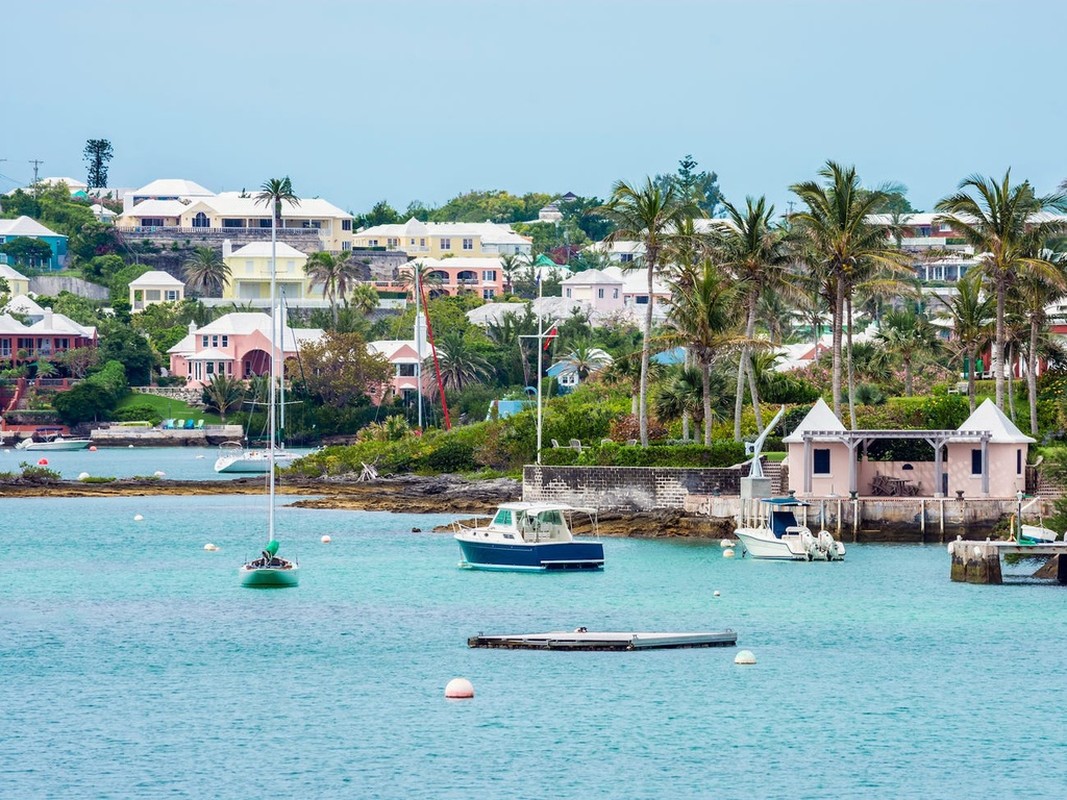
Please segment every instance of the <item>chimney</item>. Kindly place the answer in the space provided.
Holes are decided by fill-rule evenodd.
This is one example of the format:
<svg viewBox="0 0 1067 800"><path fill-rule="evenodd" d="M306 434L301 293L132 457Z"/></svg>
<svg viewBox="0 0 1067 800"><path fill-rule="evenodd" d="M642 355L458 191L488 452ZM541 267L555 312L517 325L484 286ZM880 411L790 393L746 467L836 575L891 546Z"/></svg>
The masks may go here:
<svg viewBox="0 0 1067 800"><path fill-rule="evenodd" d="M230 239L224 239L222 245L222 258L224 259L229 258L232 253L232 245Z"/></svg>
<svg viewBox="0 0 1067 800"><path fill-rule="evenodd" d="M43 320L45 324L45 328L48 330L53 330L53 310L50 306L44 309Z"/></svg>
<svg viewBox="0 0 1067 800"><path fill-rule="evenodd" d="M193 335L196 331L198 326L195 321L190 321L188 328L188 333Z"/></svg>

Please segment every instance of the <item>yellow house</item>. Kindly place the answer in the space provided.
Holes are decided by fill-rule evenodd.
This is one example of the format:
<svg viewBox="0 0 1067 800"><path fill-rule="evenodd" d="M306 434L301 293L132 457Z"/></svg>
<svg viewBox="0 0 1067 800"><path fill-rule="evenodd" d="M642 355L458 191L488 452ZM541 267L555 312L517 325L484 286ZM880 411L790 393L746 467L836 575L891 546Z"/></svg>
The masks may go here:
<svg viewBox="0 0 1067 800"><path fill-rule="evenodd" d="M7 264L0 263L0 278L7 282L8 290L7 294L12 297L16 297L22 295L27 295L29 291L29 279L18 272Z"/></svg>
<svg viewBox="0 0 1067 800"><path fill-rule="evenodd" d="M403 224L387 224L375 226L356 232L353 238L354 246L360 248L380 248L393 251L402 251L412 257L446 258L450 257L497 258L503 255L518 255L529 256L531 252L531 240L514 232L509 226L490 222L480 223L447 223L425 222L413 218Z"/></svg>
<svg viewBox="0 0 1067 800"><path fill-rule="evenodd" d="M129 298L133 312L143 311L149 305L166 302L179 302L183 300L185 295L185 284L165 271L149 271L129 283Z"/></svg>
<svg viewBox="0 0 1067 800"><path fill-rule="evenodd" d="M223 260L230 270L230 276L223 288L222 298L235 300L270 299L271 242L253 242L229 253L228 243L224 244ZM305 269L308 258L306 254L282 242L277 242L276 247L276 260L277 266L276 279L278 295L292 300L321 295L321 287L311 288Z"/></svg>

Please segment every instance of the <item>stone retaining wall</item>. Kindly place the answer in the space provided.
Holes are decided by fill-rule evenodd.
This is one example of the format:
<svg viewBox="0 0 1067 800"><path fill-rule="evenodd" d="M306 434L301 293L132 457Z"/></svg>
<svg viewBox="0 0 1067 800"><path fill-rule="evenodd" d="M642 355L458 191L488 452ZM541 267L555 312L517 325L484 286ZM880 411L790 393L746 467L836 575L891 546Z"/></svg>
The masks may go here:
<svg viewBox="0 0 1067 800"><path fill-rule="evenodd" d="M131 387L131 390L136 393L155 395L177 400L193 406L202 407L202 390L198 389L182 387L164 387L149 386L145 387Z"/></svg>
<svg viewBox="0 0 1067 800"><path fill-rule="evenodd" d="M523 500L561 502L581 506L594 506L604 510L643 511L674 509L683 510L690 495L710 496L739 495L742 470L731 468L617 467L587 467L526 465L523 477Z"/></svg>

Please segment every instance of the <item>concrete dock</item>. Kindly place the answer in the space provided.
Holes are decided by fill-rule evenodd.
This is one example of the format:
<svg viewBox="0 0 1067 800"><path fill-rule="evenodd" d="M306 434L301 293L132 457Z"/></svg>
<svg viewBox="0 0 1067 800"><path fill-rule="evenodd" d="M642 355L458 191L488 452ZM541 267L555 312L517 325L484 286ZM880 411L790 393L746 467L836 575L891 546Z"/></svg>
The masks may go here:
<svg viewBox="0 0 1067 800"><path fill-rule="evenodd" d="M947 546L951 559L951 581L981 584L1003 584L1001 556L1043 557L1048 559L1043 567L1033 576L1040 578L1054 578L1060 585L1067 585L1067 542L1057 542L1045 544L1023 544L1013 541L968 541L958 538Z"/></svg>

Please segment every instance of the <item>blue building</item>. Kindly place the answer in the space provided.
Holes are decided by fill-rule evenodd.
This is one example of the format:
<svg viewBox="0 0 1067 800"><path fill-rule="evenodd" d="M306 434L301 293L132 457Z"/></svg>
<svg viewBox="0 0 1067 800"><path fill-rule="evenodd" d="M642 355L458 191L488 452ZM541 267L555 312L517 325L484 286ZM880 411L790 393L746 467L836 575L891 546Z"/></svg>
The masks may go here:
<svg viewBox="0 0 1067 800"><path fill-rule="evenodd" d="M38 222L27 216L21 216L15 219L0 219L0 245L22 237L41 240L49 245L52 250L52 256L48 263L44 263L25 265L38 269L59 270L66 266L68 250L68 237L54 232ZM0 252L0 263L9 263L10 259Z"/></svg>

